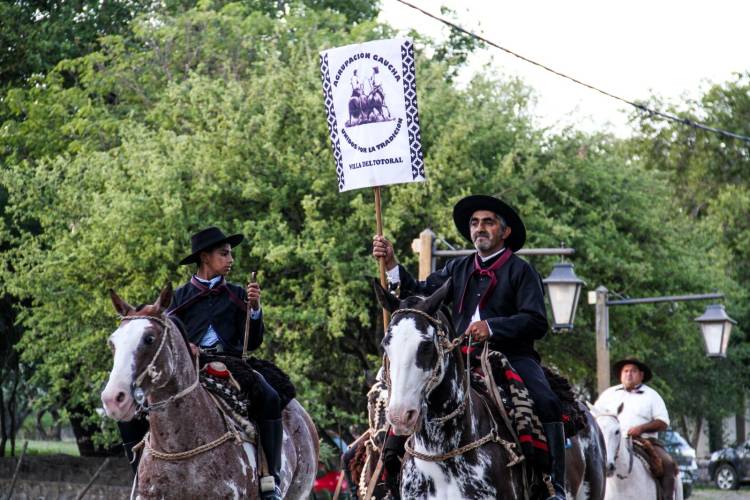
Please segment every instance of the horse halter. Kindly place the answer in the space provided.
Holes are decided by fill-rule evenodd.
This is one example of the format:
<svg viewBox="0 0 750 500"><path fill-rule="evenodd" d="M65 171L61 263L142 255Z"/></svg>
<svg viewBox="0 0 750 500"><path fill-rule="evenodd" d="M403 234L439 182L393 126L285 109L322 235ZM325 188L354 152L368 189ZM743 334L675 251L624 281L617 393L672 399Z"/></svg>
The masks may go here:
<svg viewBox="0 0 750 500"><path fill-rule="evenodd" d="M158 384L164 372L157 370L155 363L169 337L170 348L174 347L171 340L174 323L165 318L154 316L142 315L144 316L129 316L121 317L121 323L127 321L138 319L143 319L155 322L162 327L162 337L159 345L151 360L144 370L137 376L131 385L131 393L137 405L137 411L143 413L161 409L174 401L183 397L191 392L197 387L200 382L198 356L195 357L195 363L196 377L194 382L189 386L178 393L169 397L165 400L148 405L146 401L145 391L139 386L147 376L154 384ZM162 387L166 382L158 387Z"/></svg>
<svg viewBox="0 0 750 500"><path fill-rule="evenodd" d="M635 452L633 448L633 441L631 436L627 436L626 440L627 446L629 453L629 462L628 471L626 475L622 475L618 473L617 476L620 480L623 480L630 476L632 472L634 456ZM601 413L597 416L602 417L610 417L616 420L619 428L619 418L617 414L613 413ZM621 448L621 439L619 440L617 450L614 456L614 461L616 462L619 456Z"/></svg>
<svg viewBox="0 0 750 500"><path fill-rule="evenodd" d="M444 367L443 360L446 354L450 353L463 342L464 334L462 334L452 341L448 338L445 326L441 320L432 316L425 312L417 309L407 308L395 310L392 314L392 321L397 315L411 313L419 315L425 318L435 329L434 341L438 354L435 365L433 366L430 377L422 391L422 399L426 400L441 381L444 375ZM429 420L434 423L442 423L461 414L466 406L470 393L468 370L468 353L467 356L467 374L464 384L465 397L456 409L447 415ZM384 379L390 391L390 371L385 363L386 371Z"/></svg>

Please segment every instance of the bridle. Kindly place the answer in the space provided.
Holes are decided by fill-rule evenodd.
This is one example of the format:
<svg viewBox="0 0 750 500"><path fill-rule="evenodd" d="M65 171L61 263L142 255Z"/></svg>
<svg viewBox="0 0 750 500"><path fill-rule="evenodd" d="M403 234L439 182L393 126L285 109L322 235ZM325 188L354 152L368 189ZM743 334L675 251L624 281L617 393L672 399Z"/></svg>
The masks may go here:
<svg viewBox="0 0 750 500"><path fill-rule="evenodd" d="M635 453L633 448L633 444L632 437L628 436L626 438L626 447L629 453L629 460L628 471L626 475L616 474L619 480L623 480L630 476L632 472L634 457ZM617 414L611 413L599 413L596 418L603 417L609 417L614 418L619 428L619 419ZM621 444L622 440L621 437L618 441L618 446L614 456L614 462L616 463L618 459L621 448L622 450Z"/></svg>
<svg viewBox="0 0 750 500"><path fill-rule="evenodd" d="M463 342L465 335L462 334L452 341L448 338L446 326L440 319L436 318L421 310L409 308L396 309L392 314L392 323L397 316L409 313L421 316L427 320L435 329L433 341L437 351L437 356L435 364L432 369L430 377L422 390L421 399L426 402L432 392L442 381L445 371L444 357L451 352ZM464 398L457 408L447 415L430 419L429 423L442 423L462 414L471 398L470 393L469 359L467 354L466 366L467 368L463 383L464 389ZM390 376L389 363L385 363L385 373L384 380L390 391Z"/></svg>
<svg viewBox="0 0 750 500"><path fill-rule="evenodd" d="M165 317L144 315L142 316L127 316L121 317L121 323L136 319L145 319L159 324L162 328L162 337L158 347L152 358L146 367L135 379L131 385L131 393L136 403L138 413L147 413L151 411L157 411L162 409L173 402L185 396L197 388L200 382L199 371L199 358L195 355L195 381L188 387L164 400L149 405L146 401L146 397L145 392L141 386L147 376L155 386L157 388L163 387L168 382L167 380L161 381L164 372L157 369L156 362L164 347L168 339L170 350L174 351L174 346L172 340L172 334L176 327L172 321Z"/></svg>
<svg viewBox="0 0 750 500"><path fill-rule="evenodd" d="M438 354L436 362L432 369L431 375L422 392L422 401L426 401L430 394L442 380L445 370L444 358L463 342L466 334L462 334L453 340L449 340L444 322L419 309L404 308L395 310L392 314L392 323L395 322L395 316L410 313L419 315L426 319L435 329L434 341ZM494 442L503 446L509 454L510 460L508 466L514 465L521 460L515 452L515 444L505 440L499 436L495 420L492 417L492 428L488 434L465 445L442 454L427 454L416 451L413 445L415 433L408 437L404 445L407 453L418 459L431 462L444 461L464 454L489 442ZM463 413L467 406L471 409L470 364L470 350L467 350L463 385L464 389L464 399L455 410L446 415L434 418L426 422L432 424L442 423L459 416ZM390 373L386 362L384 380L389 389L390 398Z"/></svg>

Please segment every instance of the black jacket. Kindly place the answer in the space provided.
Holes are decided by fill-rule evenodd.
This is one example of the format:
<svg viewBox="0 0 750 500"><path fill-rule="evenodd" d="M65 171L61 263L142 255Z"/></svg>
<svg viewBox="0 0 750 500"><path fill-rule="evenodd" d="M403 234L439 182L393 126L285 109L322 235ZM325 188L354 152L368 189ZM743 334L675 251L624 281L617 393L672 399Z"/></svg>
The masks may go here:
<svg viewBox="0 0 750 500"><path fill-rule="evenodd" d="M247 314L246 291L243 287L224 281L225 286L217 285L212 293L201 296L201 290L190 281L176 290L170 311L182 321L186 328L188 340L196 345L206 333L209 325L212 325L224 347L231 350L241 352L243 347L245 320ZM262 314L258 319L251 320L248 344L248 350L255 350L262 344L264 329Z"/></svg>
<svg viewBox="0 0 750 500"><path fill-rule="evenodd" d="M497 283L492 295L487 297L485 307L480 310L480 317L488 323L492 334L488 342L491 349L500 351L509 356L531 356L539 361L539 355L534 349L534 341L543 338L548 329L542 281L535 269L527 262L513 254L504 265L495 271ZM489 286L489 278L478 276L470 277L474 268L475 254L450 260L444 268L429 275L426 281L418 282L399 264L402 297L413 295L429 295L438 289L448 278L452 278L451 290L446 301L452 303L453 323L457 333L463 333L470 323L482 294ZM462 295L466 286L463 310L460 310ZM490 265L498 256L485 264Z"/></svg>

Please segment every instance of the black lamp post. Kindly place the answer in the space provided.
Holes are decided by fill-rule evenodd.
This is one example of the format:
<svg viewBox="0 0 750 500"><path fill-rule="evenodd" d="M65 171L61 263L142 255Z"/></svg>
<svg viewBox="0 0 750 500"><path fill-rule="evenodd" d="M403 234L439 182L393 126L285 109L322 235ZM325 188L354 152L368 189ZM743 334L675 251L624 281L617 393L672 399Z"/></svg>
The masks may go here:
<svg viewBox="0 0 750 500"><path fill-rule="evenodd" d="M543 280L549 298L554 320L553 327L554 330L571 330L574 325L574 320L581 289L586 283L575 275L573 264L563 262L555 264L549 276Z"/></svg>
<svg viewBox="0 0 750 500"><path fill-rule="evenodd" d="M726 358L726 353L729 339L732 327L737 322L727 315L723 305L719 304L712 304L707 306L705 312L699 317L694 320L700 324L707 356L712 357L719 357Z"/></svg>

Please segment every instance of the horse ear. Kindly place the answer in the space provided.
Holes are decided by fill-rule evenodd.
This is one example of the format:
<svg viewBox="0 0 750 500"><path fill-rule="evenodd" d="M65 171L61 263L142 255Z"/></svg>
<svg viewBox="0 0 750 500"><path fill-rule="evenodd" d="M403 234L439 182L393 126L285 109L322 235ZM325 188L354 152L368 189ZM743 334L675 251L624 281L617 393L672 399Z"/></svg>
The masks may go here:
<svg viewBox="0 0 750 500"><path fill-rule="evenodd" d="M167 309L172 301L173 293L172 282L168 282L161 291L159 296L157 300L154 305L160 313Z"/></svg>
<svg viewBox="0 0 750 500"><path fill-rule="evenodd" d="M113 289L109 289L109 292L111 300L115 309L120 316L126 316L135 310L132 306L119 297Z"/></svg>
<svg viewBox="0 0 750 500"><path fill-rule="evenodd" d="M616 413L619 416L622 411L624 406L624 402L618 406Z"/></svg>
<svg viewBox="0 0 750 500"><path fill-rule="evenodd" d="M597 408L588 401L586 401L586 404L589 411L591 413L594 415L598 415L598 411Z"/></svg>
<svg viewBox="0 0 750 500"><path fill-rule="evenodd" d="M378 301L381 306L389 312L393 312L393 311L398 309L399 305L398 299L382 287L378 279L372 277L371 281Z"/></svg>
<svg viewBox="0 0 750 500"><path fill-rule="evenodd" d="M432 316L436 314L440 306L443 302L451 288L451 279L449 278L442 286L431 295L422 301L417 307L421 310Z"/></svg>

